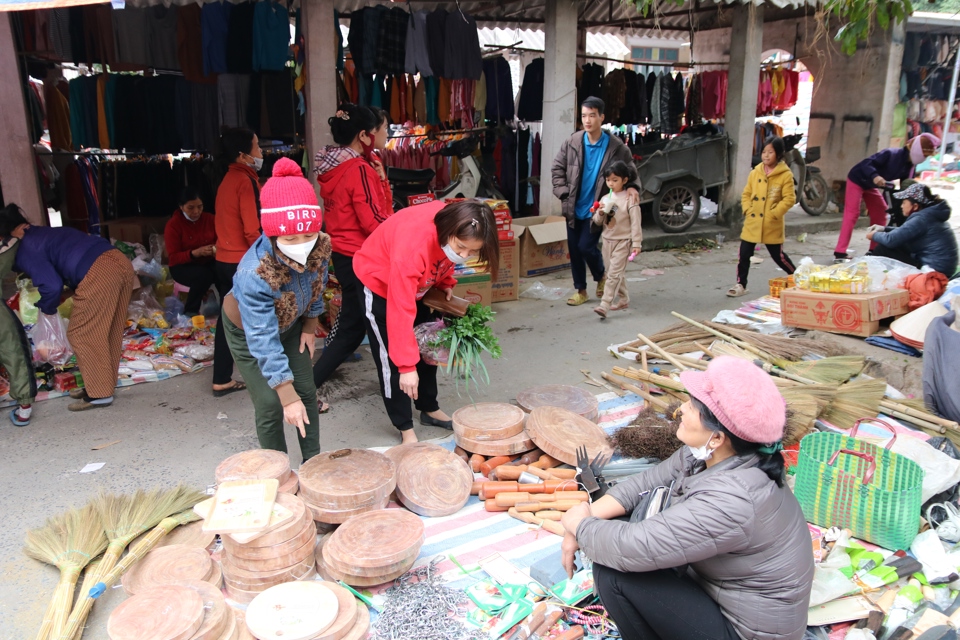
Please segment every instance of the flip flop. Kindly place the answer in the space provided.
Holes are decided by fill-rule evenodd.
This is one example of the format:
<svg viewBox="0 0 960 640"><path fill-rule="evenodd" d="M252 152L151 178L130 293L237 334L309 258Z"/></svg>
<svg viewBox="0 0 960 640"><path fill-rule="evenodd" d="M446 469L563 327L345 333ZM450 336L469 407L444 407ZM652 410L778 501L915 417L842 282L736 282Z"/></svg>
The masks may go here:
<svg viewBox="0 0 960 640"><path fill-rule="evenodd" d="M213 390L213 396L217 398L223 397L232 393L246 389L246 384L238 381L234 381L234 385L226 388L217 390Z"/></svg>

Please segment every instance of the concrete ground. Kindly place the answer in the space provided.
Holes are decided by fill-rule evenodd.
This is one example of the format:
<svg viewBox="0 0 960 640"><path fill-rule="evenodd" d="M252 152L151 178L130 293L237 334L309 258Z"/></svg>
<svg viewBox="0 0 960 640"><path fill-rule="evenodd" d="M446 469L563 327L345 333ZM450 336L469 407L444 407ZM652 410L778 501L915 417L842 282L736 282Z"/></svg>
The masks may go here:
<svg viewBox="0 0 960 640"><path fill-rule="evenodd" d="M56 571L24 556L21 550L25 532L62 510L86 503L101 488L118 493L185 482L202 489L213 483L215 465L231 454L257 446L251 401L243 392L215 400L210 393L211 375L209 371L119 390L113 407L79 414L68 413L64 399L37 404L32 425L21 430L10 426L5 415L0 426L0 448L6 461L0 470L3 488L0 506L8 519L0 534L0 639L20 640L35 634L58 577ZM513 401L517 391L541 383L582 384L581 368L598 375L616 363L605 347L634 338L637 332L653 333L673 323L672 309L694 318L711 318L722 309L735 309L752 295L739 300L727 298L724 291L734 282L738 242L730 230L712 228L704 233L725 233L728 241L719 249L696 253L669 251L644 253L628 268L631 308L602 321L591 311L596 301L571 308L564 301L521 300L495 305L495 328L503 349L502 359L488 362L491 386L472 396L476 401ZM378 392L375 370L368 350L362 347L362 361L343 365L326 390L333 409L320 418L322 448L385 446L399 442L399 436L387 420ZM808 254L820 263L830 260L837 232L810 233L801 244L796 233L789 230L785 249L796 262ZM106 622L110 611L126 597L118 587L106 594L95 608L86 638L106 638ZM754 298L766 293L767 280L782 274L762 250L763 263L751 268L750 288ZM464 393L458 394L451 379L440 375L440 402L448 413L472 400ZM864 346L861 340L848 339L848 343L881 360L894 362L903 356ZM535 279L551 287L571 287L569 271ZM416 431L421 439L442 437L450 432L418 425ZM790 226L809 223L811 218L798 209L789 214ZM300 462L292 427L287 429L288 442L292 443L291 462L295 468ZM862 230L856 232L853 246L859 256L867 249ZM101 461L106 465L94 473L78 474L82 466ZM819 220L837 229L840 217L826 215ZM663 270L663 275L643 276L643 269ZM899 368L915 369L915 363L896 363ZM908 385L915 393L918 382L915 374ZM99 451L92 448L115 441L119 442ZM521 282L523 292L534 280Z"/></svg>

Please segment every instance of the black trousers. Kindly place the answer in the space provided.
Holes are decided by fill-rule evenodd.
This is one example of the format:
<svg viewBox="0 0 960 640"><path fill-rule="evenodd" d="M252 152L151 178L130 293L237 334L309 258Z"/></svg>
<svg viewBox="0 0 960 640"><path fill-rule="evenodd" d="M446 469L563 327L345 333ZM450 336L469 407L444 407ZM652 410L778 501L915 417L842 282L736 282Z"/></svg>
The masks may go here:
<svg viewBox="0 0 960 640"><path fill-rule="evenodd" d="M401 432L413 428L413 415L409 397L400 389L399 382L400 372L389 357L387 330L387 300L362 286L359 293L364 309L364 317L374 361L376 365L385 407L392 424ZM422 358L415 368L419 376L418 399L413 403L418 411L433 412L439 410L437 379L437 367L425 364ZM434 320L436 315L418 300L415 325Z"/></svg>
<svg viewBox="0 0 960 640"><path fill-rule="evenodd" d="M632 573L625 573L594 563L593 570L596 589L604 606L617 625L623 640L740 640L731 622L722 613L720 607L694 580L671 569Z"/></svg>
<svg viewBox="0 0 960 640"><path fill-rule="evenodd" d="M318 388L327 381L340 365L359 348L367 331L364 319L363 286L357 278L352 267L353 257L334 252L331 257L337 278L342 290L342 301L339 313L319 359L313 367L314 382Z"/></svg>
<svg viewBox="0 0 960 640"><path fill-rule="evenodd" d="M603 279L605 272L602 254L599 247L600 233L591 233L591 219L582 220L575 220L574 227L567 226L568 243L574 287L578 290L585 290L587 286L586 276L587 268L589 268L594 281L599 282Z"/></svg>
<svg viewBox="0 0 960 640"><path fill-rule="evenodd" d="M741 240L737 273L737 282L746 288L747 284L747 279L750 266L750 259L754 254L757 244ZM782 244L766 244L767 249L775 263L789 275L793 274L796 269L791 260L784 252Z"/></svg>
<svg viewBox="0 0 960 640"><path fill-rule="evenodd" d="M170 274L174 281L190 289L185 305L185 313L188 317L198 315L202 302L209 288L217 282L215 262L195 262L170 266Z"/></svg>
<svg viewBox="0 0 960 640"><path fill-rule="evenodd" d="M226 334L222 327L218 325L215 340L215 346L213 372L213 384L220 385L229 383L232 379L234 361L226 339ZM221 323L223 315L222 305L225 297L232 288L234 275L237 269L238 264L215 261L216 284L221 306Z"/></svg>

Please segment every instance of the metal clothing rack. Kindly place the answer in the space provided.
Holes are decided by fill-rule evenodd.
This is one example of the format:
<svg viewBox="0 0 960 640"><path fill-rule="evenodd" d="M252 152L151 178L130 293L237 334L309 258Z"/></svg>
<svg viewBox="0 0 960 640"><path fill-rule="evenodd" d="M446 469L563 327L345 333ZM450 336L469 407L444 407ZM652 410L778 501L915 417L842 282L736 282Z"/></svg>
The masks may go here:
<svg viewBox="0 0 960 640"><path fill-rule="evenodd" d="M464 134L478 132L486 132L495 128L493 127L483 127L479 128L450 130L432 131L421 134L405 134L389 136L388 139L417 138L429 138L431 139L439 137Z"/></svg>

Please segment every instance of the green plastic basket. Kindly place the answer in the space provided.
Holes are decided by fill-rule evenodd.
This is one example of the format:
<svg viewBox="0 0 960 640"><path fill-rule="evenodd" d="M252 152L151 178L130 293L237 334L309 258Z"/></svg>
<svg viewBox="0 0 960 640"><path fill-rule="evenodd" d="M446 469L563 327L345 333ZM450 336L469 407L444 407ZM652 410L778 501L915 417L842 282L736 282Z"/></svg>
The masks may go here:
<svg viewBox="0 0 960 640"><path fill-rule="evenodd" d="M801 440L794 492L808 521L821 526L851 529L855 537L891 550L908 549L919 530L921 513L923 470L913 461L890 450L896 438L896 431L886 422L876 419L861 419L855 424L849 435L827 432L809 434ZM883 448L855 437L861 422L879 423L894 432L894 438Z"/></svg>

